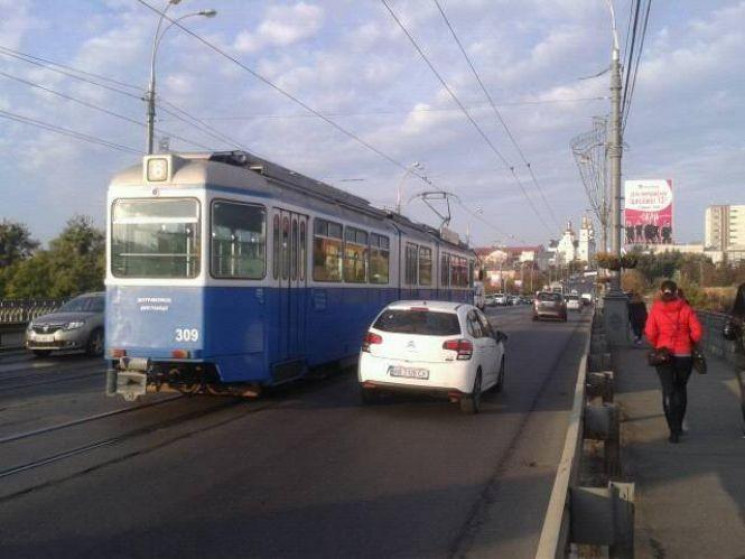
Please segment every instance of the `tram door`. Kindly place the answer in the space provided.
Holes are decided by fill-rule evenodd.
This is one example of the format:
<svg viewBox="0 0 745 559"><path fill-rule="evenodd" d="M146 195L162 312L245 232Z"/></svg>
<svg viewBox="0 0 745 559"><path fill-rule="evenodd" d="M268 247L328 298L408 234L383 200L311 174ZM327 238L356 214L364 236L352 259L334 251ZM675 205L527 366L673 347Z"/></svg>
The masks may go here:
<svg viewBox="0 0 745 559"><path fill-rule="evenodd" d="M278 283L278 361L279 365L274 371L279 380L296 376L302 372L306 335L306 306L305 302L307 281L308 221L307 216L281 209L276 209L273 219L274 253L273 274Z"/></svg>

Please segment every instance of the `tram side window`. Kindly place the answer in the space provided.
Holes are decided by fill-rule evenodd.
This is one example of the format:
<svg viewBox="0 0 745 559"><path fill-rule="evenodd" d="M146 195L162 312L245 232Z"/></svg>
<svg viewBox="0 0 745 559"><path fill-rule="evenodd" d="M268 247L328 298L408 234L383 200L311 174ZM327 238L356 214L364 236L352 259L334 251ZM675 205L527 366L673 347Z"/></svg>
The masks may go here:
<svg viewBox="0 0 745 559"><path fill-rule="evenodd" d="M196 278L200 271L201 232L200 207L198 200L187 198L172 198L168 199L118 199L112 204L111 255L111 270L114 277L131 278Z"/></svg>
<svg viewBox="0 0 745 559"><path fill-rule="evenodd" d="M315 219L314 226L313 251L313 279L317 281L340 282L342 275L342 228L340 224L320 219Z"/></svg>
<svg viewBox="0 0 745 559"><path fill-rule="evenodd" d="M389 280L390 241L387 236L372 233L370 236L370 282L377 284L387 284Z"/></svg>
<svg viewBox="0 0 745 559"><path fill-rule="evenodd" d="M273 257L272 259L273 275L274 280L279 278L280 255L281 251L280 238L280 228L279 215L274 215L273 220Z"/></svg>
<svg viewBox="0 0 745 559"><path fill-rule="evenodd" d="M405 283L409 285L417 285L418 265L418 245L411 243L406 243L405 264Z"/></svg>
<svg viewBox="0 0 745 559"><path fill-rule="evenodd" d="M451 273L450 278L450 284L454 287L465 287L467 280L466 259L461 257L452 256L450 266Z"/></svg>
<svg viewBox="0 0 745 559"><path fill-rule="evenodd" d="M432 248L420 246L419 251L419 285L426 286L430 286L432 283Z"/></svg>
<svg viewBox="0 0 745 559"><path fill-rule="evenodd" d="M441 256L440 265L440 279L441 287L448 287L450 283L449 281L450 273L449 267L450 263L450 254L443 253Z"/></svg>
<svg viewBox="0 0 745 559"><path fill-rule="evenodd" d="M351 227L345 227L345 234L344 265L344 281L354 283L366 283L368 247L368 234L364 231Z"/></svg>
<svg viewBox="0 0 745 559"><path fill-rule="evenodd" d="M221 201L215 201L212 206L211 255L211 274L217 278L261 279L265 276L266 214L264 207Z"/></svg>
<svg viewBox="0 0 745 559"><path fill-rule="evenodd" d="M305 220L300 222L299 245L299 277L301 281L305 280L306 260L307 260L306 253L306 224Z"/></svg>

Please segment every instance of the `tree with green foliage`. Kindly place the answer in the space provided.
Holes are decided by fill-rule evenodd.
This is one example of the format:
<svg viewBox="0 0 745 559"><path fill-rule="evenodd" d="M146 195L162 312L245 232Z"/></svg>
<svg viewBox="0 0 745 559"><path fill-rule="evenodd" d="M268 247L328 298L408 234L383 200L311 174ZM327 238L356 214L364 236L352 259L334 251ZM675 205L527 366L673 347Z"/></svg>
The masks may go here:
<svg viewBox="0 0 745 559"><path fill-rule="evenodd" d="M6 286L6 296L19 298L30 297L67 297L90 291L103 290L105 269L105 237L103 232L93 227L91 219L84 216L75 215L67 224L60 236L51 241L49 250L39 251L32 257L18 264Z"/></svg>
<svg viewBox="0 0 745 559"><path fill-rule="evenodd" d="M25 224L18 223L4 219L0 224L0 268L5 268L30 257L39 246L39 242L33 239Z"/></svg>
<svg viewBox="0 0 745 559"><path fill-rule="evenodd" d="M0 224L0 297L4 296L6 289L8 283L15 272L16 267L21 263L31 257L33 253L39 246L39 242L33 239L25 224L22 224L4 219Z"/></svg>

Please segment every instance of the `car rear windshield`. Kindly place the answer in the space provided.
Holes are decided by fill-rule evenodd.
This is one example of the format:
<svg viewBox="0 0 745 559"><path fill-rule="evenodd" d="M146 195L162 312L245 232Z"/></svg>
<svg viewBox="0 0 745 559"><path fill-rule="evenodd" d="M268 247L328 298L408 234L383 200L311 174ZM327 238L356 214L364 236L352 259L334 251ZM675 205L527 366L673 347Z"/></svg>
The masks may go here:
<svg viewBox="0 0 745 559"><path fill-rule="evenodd" d="M373 326L376 329L387 332L431 336L448 336L461 334L457 314L453 313L400 309L386 309L379 317Z"/></svg>
<svg viewBox="0 0 745 559"><path fill-rule="evenodd" d="M538 299L541 301L560 301L561 299L561 295L557 293L551 293L545 292L539 294Z"/></svg>
<svg viewBox="0 0 745 559"><path fill-rule="evenodd" d="M565 297L567 298L565 299L570 300L579 300L579 296L577 295L569 295Z"/></svg>

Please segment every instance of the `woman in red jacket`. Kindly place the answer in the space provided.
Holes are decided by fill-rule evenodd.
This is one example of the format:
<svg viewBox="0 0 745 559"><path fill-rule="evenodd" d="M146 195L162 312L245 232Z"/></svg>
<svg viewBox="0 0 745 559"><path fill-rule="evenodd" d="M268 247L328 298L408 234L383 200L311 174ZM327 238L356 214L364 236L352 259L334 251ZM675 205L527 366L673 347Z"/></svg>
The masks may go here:
<svg viewBox="0 0 745 559"><path fill-rule="evenodd" d="M645 326L645 335L655 349L667 348L673 356L668 363L656 367L663 393L663 406L670 432L669 442L678 444L687 405L687 393L686 386L692 370L692 360L691 356L692 346L700 341L702 333L701 325L694 311L686 301L678 297L677 285L672 280L666 280L661 283L660 297L653 305Z"/></svg>

